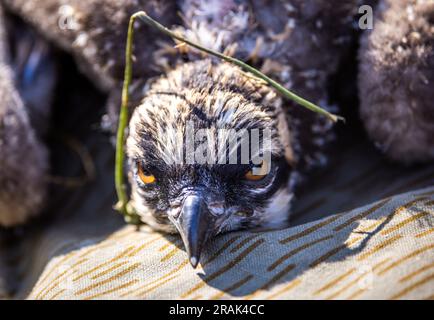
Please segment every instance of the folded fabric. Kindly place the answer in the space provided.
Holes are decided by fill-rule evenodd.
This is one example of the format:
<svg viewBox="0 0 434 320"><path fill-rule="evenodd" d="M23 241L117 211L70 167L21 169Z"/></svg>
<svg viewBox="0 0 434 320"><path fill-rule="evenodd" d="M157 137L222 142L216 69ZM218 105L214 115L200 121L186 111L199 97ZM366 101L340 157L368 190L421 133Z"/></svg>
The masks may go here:
<svg viewBox="0 0 434 320"><path fill-rule="evenodd" d="M220 237L208 246L201 266L195 270L189 264L179 237L163 235L152 231L145 227L138 231L133 227L126 226L104 239L84 239L76 248L52 258L46 266L27 298L34 299L216 299L224 298L251 299L432 299L434 295L434 187L387 198L369 205L299 226L277 231L229 233Z"/></svg>

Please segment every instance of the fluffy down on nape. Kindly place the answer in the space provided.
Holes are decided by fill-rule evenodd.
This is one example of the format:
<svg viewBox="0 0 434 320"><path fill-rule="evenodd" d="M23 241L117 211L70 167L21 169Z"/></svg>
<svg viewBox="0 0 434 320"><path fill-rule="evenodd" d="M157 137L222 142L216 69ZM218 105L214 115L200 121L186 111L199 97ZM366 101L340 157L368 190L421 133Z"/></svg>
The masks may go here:
<svg viewBox="0 0 434 320"><path fill-rule="evenodd" d="M434 11L434 2L429 0L382 0L375 11L374 29L366 31L362 38L359 54L359 79L360 113L366 129L370 137L380 149L392 160L406 164L426 161L434 159Z"/></svg>

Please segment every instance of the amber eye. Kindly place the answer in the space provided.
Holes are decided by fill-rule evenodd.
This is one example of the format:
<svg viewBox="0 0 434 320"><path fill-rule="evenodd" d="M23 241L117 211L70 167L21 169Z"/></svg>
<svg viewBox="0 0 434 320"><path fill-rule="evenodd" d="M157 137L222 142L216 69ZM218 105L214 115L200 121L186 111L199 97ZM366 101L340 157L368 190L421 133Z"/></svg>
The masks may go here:
<svg viewBox="0 0 434 320"><path fill-rule="evenodd" d="M268 163L265 161L263 161L261 165L261 167L257 168L256 169L254 174L253 169L248 171L245 175L244 178L250 181L257 181L261 180L266 177L269 171L268 168Z"/></svg>
<svg viewBox="0 0 434 320"><path fill-rule="evenodd" d="M155 176L143 169L142 165L139 162L138 167L138 175L141 180L144 184L151 184L155 182L156 180Z"/></svg>

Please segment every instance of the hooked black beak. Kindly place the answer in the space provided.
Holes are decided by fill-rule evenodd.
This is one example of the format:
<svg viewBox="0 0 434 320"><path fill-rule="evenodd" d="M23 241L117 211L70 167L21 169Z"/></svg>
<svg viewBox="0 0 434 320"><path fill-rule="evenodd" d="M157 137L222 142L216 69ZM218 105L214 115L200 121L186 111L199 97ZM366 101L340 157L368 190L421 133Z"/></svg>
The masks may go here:
<svg viewBox="0 0 434 320"><path fill-rule="evenodd" d="M207 241L213 233L215 218L209 211L207 206L200 195L194 194L187 196L184 200L182 208L179 217L175 220L175 225L180 233L184 243L191 264L195 269L199 262L202 250Z"/></svg>

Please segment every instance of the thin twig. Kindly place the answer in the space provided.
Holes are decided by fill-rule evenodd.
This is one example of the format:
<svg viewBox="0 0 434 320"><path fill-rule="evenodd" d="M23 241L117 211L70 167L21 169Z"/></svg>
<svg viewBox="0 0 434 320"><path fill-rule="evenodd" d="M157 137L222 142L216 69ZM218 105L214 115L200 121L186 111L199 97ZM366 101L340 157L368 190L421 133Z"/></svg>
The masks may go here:
<svg viewBox="0 0 434 320"><path fill-rule="evenodd" d="M128 223L139 224L140 220L133 208L128 205L128 198L125 187L123 170L124 156L125 130L128 119L129 89L132 77L132 47L134 32L134 22L138 17L148 25L173 38L181 42L179 45L187 44L201 51L214 56L238 66L244 70L263 80L285 97L310 110L325 116L332 121L344 120L344 118L333 114L310 102L283 87L282 85L267 76L258 70L238 59L228 56L216 51L206 48L179 35L165 27L147 15L143 10L132 15L129 22L125 58L125 70L123 87L122 92L122 102L120 112L116 144L115 183L118 200L115 208L123 214Z"/></svg>

